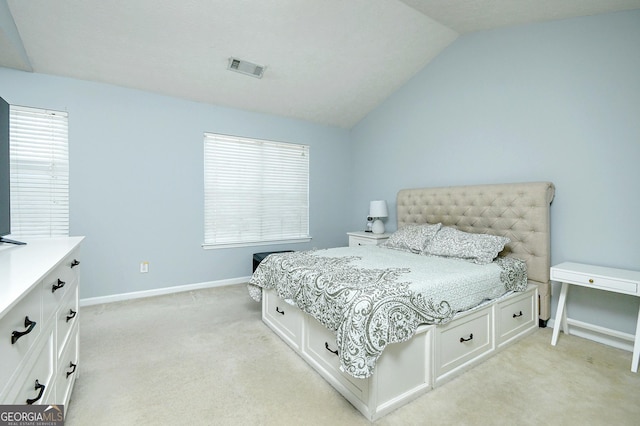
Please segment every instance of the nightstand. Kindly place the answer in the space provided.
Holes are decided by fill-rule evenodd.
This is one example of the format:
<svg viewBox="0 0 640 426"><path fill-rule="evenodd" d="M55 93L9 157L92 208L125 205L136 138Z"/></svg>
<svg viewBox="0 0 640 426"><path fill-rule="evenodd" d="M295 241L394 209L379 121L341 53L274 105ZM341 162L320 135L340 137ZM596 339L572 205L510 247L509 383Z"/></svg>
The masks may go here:
<svg viewBox="0 0 640 426"><path fill-rule="evenodd" d="M551 344L556 345L561 327L565 334L569 333L569 324L573 321L567 318L566 307L566 302L569 285L576 285L640 297L640 272L567 262L551 267L550 272L550 279L562 283L561 292L559 298ZM640 312L639 310L635 335L633 339L634 345L631 367L631 372L637 373L640 355ZM594 330L607 334L615 335L620 338L622 333L596 326L592 326ZM583 327L588 328L588 324L580 323Z"/></svg>
<svg viewBox="0 0 640 426"><path fill-rule="evenodd" d="M389 233L377 234L370 232L359 231L355 232L346 232L349 237L349 247L353 247L365 245L379 245L388 239L392 235Z"/></svg>

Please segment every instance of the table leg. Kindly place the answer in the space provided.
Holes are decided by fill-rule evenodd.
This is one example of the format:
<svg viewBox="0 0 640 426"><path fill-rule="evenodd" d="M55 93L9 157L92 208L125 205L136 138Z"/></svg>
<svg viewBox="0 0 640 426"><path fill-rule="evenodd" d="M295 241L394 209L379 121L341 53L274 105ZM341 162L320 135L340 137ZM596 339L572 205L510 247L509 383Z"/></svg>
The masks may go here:
<svg viewBox="0 0 640 426"><path fill-rule="evenodd" d="M639 309L636 329L635 336L633 354L632 358L631 371L637 373L638 371L640 355L640 309Z"/></svg>
<svg viewBox="0 0 640 426"><path fill-rule="evenodd" d="M560 329L562 327L565 334L568 334L568 324L567 324L565 308L568 289L569 284L563 282L562 285L555 317L554 327L551 344L555 346L557 342Z"/></svg>

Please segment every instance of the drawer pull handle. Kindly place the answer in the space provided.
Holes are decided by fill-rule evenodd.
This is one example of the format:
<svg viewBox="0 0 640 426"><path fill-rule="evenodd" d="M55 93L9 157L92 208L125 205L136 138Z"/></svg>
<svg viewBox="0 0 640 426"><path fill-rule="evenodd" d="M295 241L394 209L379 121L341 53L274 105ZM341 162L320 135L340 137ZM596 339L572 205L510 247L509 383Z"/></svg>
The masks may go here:
<svg viewBox="0 0 640 426"><path fill-rule="evenodd" d="M591 285L592 283L593 285L594 281L593 279L589 279L588 281Z"/></svg>
<svg viewBox="0 0 640 426"><path fill-rule="evenodd" d="M330 349L328 342L325 342L325 346L326 350L336 355L337 356L339 356L338 350L334 350Z"/></svg>
<svg viewBox="0 0 640 426"><path fill-rule="evenodd" d="M519 314L515 314L514 312L513 317L514 318L521 317L523 316L523 312L521 311L520 310Z"/></svg>
<svg viewBox="0 0 640 426"><path fill-rule="evenodd" d="M285 312L278 309L280 308L277 305L276 307L276 312L282 315L285 315Z"/></svg>
<svg viewBox="0 0 640 426"><path fill-rule="evenodd" d="M66 378L68 379L71 374L75 373L77 365L71 362L69 364L69 368L72 368L72 370L68 372L66 372Z"/></svg>
<svg viewBox="0 0 640 426"><path fill-rule="evenodd" d="M34 328L36 324L36 322L35 321L31 321L28 316L25 317L24 326L28 328L23 332L13 331L12 334L11 339L11 343L14 344L21 337L25 335L30 333Z"/></svg>
<svg viewBox="0 0 640 426"><path fill-rule="evenodd" d="M71 262L70 267L70 268L74 268L74 267L79 265L81 263L76 259L75 259Z"/></svg>
<svg viewBox="0 0 640 426"><path fill-rule="evenodd" d="M26 402L29 406L33 404L42 398L46 386L38 382L38 380L35 380L35 385L34 390L39 390L39 393L37 397L33 399L27 399Z"/></svg>
<svg viewBox="0 0 640 426"><path fill-rule="evenodd" d="M66 283L60 279L58 279L57 282L57 284L53 284L52 287L52 293L53 293L57 290L63 287Z"/></svg>
<svg viewBox="0 0 640 426"><path fill-rule="evenodd" d="M69 314L70 315L66 316L66 322L68 322L76 316L77 312L71 309L69 310Z"/></svg>
<svg viewBox="0 0 640 426"><path fill-rule="evenodd" d="M473 335L472 332L469 336L469 338L465 339L461 337L460 339L460 343L466 342L471 340L473 339Z"/></svg>

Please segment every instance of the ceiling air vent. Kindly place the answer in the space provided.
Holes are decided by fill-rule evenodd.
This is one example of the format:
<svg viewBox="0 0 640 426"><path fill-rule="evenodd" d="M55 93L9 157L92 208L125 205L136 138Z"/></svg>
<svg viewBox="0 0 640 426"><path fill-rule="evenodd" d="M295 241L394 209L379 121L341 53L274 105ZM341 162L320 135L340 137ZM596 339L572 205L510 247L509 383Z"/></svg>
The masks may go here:
<svg viewBox="0 0 640 426"><path fill-rule="evenodd" d="M229 60L228 70L235 71L243 74L252 76L258 78L262 78L265 68L264 66L259 65L246 61L231 57Z"/></svg>

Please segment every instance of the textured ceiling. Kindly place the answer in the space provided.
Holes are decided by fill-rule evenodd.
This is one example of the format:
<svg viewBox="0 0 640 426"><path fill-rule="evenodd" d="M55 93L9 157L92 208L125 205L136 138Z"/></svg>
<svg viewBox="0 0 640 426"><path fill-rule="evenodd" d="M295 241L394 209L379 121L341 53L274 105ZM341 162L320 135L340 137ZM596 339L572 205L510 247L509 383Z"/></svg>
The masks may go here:
<svg viewBox="0 0 640 426"><path fill-rule="evenodd" d="M349 129L463 33L520 24L640 8L640 0L283 0L108 0L0 0L0 66L124 86L201 102L301 119ZM232 56L266 66L265 77L258 79L227 71L227 60Z"/></svg>

